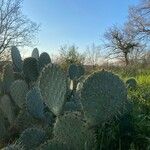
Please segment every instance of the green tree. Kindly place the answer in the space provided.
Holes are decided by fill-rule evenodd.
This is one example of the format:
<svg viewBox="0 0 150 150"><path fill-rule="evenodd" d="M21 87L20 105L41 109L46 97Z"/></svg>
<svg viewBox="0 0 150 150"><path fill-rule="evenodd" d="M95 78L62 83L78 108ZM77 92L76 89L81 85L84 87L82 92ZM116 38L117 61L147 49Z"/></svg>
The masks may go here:
<svg viewBox="0 0 150 150"><path fill-rule="evenodd" d="M74 63L77 64L82 64L83 66L85 59L85 58L84 54L79 53L78 51L78 47L74 46L76 45L69 46L65 45L66 46L61 47L59 51L59 62L64 69L66 70L69 66L69 65Z"/></svg>

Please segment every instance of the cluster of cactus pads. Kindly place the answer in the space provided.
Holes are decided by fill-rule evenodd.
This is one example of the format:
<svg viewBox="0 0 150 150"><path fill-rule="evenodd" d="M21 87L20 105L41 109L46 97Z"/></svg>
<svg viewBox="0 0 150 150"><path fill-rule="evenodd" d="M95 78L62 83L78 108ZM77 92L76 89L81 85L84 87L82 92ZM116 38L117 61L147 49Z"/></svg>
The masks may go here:
<svg viewBox="0 0 150 150"><path fill-rule="evenodd" d="M11 51L12 57L12 63L5 66L3 71L3 75L1 80L0 115L0 147L4 150L49 150L49 149L54 150L92 150L96 149L96 140L95 126L105 123L117 117L122 111L127 100L127 94L126 87L123 82L118 76L104 70L93 73L87 77L83 77L84 73L84 69L82 65L71 64L68 70L68 74L65 74L59 65L52 63L49 55L45 52L40 55L37 48L33 50L31 57L22 60L19 50L15 47L12 47ZM69 88L72 81L73 88Z"/></svg>

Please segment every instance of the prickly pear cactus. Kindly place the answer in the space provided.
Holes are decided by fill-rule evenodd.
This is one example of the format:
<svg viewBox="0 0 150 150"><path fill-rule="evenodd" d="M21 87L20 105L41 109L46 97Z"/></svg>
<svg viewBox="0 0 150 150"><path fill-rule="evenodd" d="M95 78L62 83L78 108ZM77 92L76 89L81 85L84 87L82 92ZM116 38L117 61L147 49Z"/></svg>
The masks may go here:
<svg viewBox="0 0 150 150"><path fill-rule="evenodd" d="M18 115L10 129L11 133L14 134L19 133L23 131L28 128L35 127L35 126L38 127L40 126L41 127L40 123L39 125L39 120L36 119L31 115L29 113L26 109L23 108L23 110L22 108Z"/></svg>
<svg viewBox="0 0 150 150"><path fill-rule="evenodd" d="M32 57L38 60L39 58L39 50L36 48L34 48L32 52Z"/></svg>
<svg viewBox="0 0 150 150"><path fill-rule="evenodd" d="M77 78L78 74L78 68L76 64L71 64L69 67L68 72L70 79L73 80Z"/></svg>
<svg viewBox="0 0 150 150"><path fill-rule="evenodd" d="M61 143L60 141L53 139L51 140L50 140L47 142L41 145L38 149L39 150L70 150L69 145L68 147L67 143Z"/></svg>
<svg viewBox="0 0 150 150"><path fill-rule="evenodd" d="M34 149L34 148L38 147L41 143L45 141L46 137L46 135L45 131L41 130L43 129L33 128L29 128L27 129L21 134L19 139L18 139L16 143L17 143L21 144L24 148L26 150Z"/></svg>
<svg viewBox="0 0 150 150"><path fill-rule="evenodd" d="M77 67L78 69L78 73L77 78L80 78L83 74L84 76L85 71L84 67L82 65L78 65Z"/></svg>
<svg viewBox="0 0 150 150"><path fill-rule="evenodd" d="M29 82L33 81L33 82L37 80L39 73L38 63L36 59L31 57L28 58L27 57L24 61L23 66L23 72L27 81Z"/></svg>
<svg viewBox="0 0 150 150"><path fill-rule="evenodd" d="M12 145L8 145L8 146L1 149L2 150L24 150L23 146L19 145L20 144L16 145L18 144L14 144Z"/></svg>
<svg viewBox="0 0 150 150"><path fill-rule="evenodd" d="M26 102L26 95L28 91L28 86L24 80L16 80L11 86L11 88L10 93L13 99L17 105L21 108L23 107Z"/></svg>
<svg viewBox="0 0 150 150"><path fill-rule="evenodd" d="M137 81L133 78L131 78L127 80L126 83L128 89L136 89L137 85Z"/></svg>
<svg viewBox="0 0 150 150"><path fill-rule="evenodd" d="M13 123L16 117L13 104L11 100L8 95L4 95L0 100L0 107L2 111L8 120L10 124Z"/></svg>
<svg viewBox="0 0 150 150"><path fill-rule="evenodd" d="M48 53L45 52L41 53L41 54L39 58L39 62L40 70L42 70L47 64L51 63L51 59Z"/></svg>
<svg viewBox="0 0 150 150"><path fill-rule="evenodd" d="M77 94L73 96L69 99L68 100L65 104L63 108L64 111L82 111L82 105L80 100Z"/></svg>
<svg viewBox="0 0 150 150"><path fill-rule="evenodd" d="M97 125L112 119L114 117L115 117L122 108L124 104L127 99L127 92L124 84L122 80L120 80L118 76L111 73L103 70L104 71L99 71L94 73L87 78L84 82L80 91L81 101L86 119L88 123L90 126L95 125Z"/></svg>
<svg viewBox="0 0 150 150"><path fill-rule="evenodd" d="M2 85L3 89L2 87L4 93L9 93L10 91L10 87L12 83L13 82L14 82L13 68L11 64L6 64L8 65L5 65L3 69L3 72L2 83L3 81Z"/></svg>
<svg viewBox="0 0 150 150"><path fill-rule="evenodd" d="M30 114L34 116L35 118L40 119L44 118L44 107L43 100L41 96L41 94L39 90L39 88L35 87L34 88L30 90L27 94L26 99L27 108Z"/></svg>
<svg viewBox="0 0 150 150"><path fill-rule="evenodd" d="M71 148L69 149L74 149L76 150L81 149L79 150L84 150L84 146L87 142L88 144L88 146L92 148L93 147L94 147L95 138L94 136L94 132L86 127L86 124L84 120L83 121L83 117L80 113L74 112L69 112L61 116L58 117L54 126L54 138L62 143L67 143L67 145Z"/></svg>
<svg viewBox="0 0 150 150"><path fill-rule="evenodd" d="M3 88L2 90L3 87L3 84L1 78L0 79L0 96L2 93Z"/></svg>
<svg viewBox="0 0 150 150"><path fill-rule="evenodd" d="M13 65L14 71L17 72L21 72L22 70L23 64L22 66L22 61L20 53L16 46L13 46L11 49L11 54Z"/></svg>
<svg viewBox="0 0 150 150"><path fill-rule="evenodd" d="M3 140L3 139L5 136L7 132L6 130L4 117L2 111L0 109L0 141Z"/></svg>
<svg viewBox="0 0 150 150"><path fill-rule="evenodd" d="M73 80L80 78L82 76L82 74L83 76L85 71L83 66L74 64L71 64L69 67L68 72L70 79Z"/></svg>
<svg viewBox="0 0 150 150"><path fill-rule="evenodd" d="M41 73L39 80L39 83L38 83L41 93L42 96L44 101L51 111L56 115L60 114L62 110L63 105L64 105L66 93L67 88L66 77L64 73L59 66L52 64L54 65L50 64L46 66Z"/></svg>

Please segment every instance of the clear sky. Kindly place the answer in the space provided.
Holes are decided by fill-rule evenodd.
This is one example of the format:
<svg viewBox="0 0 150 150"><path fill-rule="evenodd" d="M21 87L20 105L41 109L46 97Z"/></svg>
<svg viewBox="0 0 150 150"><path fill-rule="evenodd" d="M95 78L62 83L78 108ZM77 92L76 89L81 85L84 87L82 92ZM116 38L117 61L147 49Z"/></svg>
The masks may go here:
<svg viewBox="0 0 150 150"><path fill-rule="evenodd" d="M140 1L138 0L24 0L23 7L23 13L28 16L31 20L41 24L41 29L38 36L39 42L37 46L41 52L46 51L52 53L56 52L59 48L61 46L65 44L76 44L79 48L81 50L86 48L86 46L92 44L93 42L96 44L100 44L102 36L107 27L109 27L114 24L118 24L120 25L124 23L127 18L128 12L128 6L136 4Z"/></svg>

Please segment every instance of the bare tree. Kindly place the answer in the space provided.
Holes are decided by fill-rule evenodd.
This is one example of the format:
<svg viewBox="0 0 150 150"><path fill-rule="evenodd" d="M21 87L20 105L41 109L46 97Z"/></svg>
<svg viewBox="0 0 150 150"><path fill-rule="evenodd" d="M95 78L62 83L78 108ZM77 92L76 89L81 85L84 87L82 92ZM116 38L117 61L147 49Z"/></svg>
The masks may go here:
<svg viewBox="0 0 150 150"><path fill-rule="evenodd" d="M104 36L107 41L107 43L105 45L106 49L110 50L109 51L109 53L107 57L113 59L119 59L125 62L126 65L130 64L129 63L129 54L138 47L140 46L138 42L135 40L133 35L129 33L128 33L123 29L116 26L114 26L110 28L105 32Z"/></svg>
<svg viewBox="0 0 150 150"><path fill-rule="evenodd" d="M129 18L127 24L126 22L127 30L128 30L134 34L139 38L141 39L150 38L150 0L141 0L141 3L140 4L129 8Z"/></svg>
<svg viewBox="0 0 150 150"><path fill-rule="evenodd" d="M0 55L6 50L12 46L12 45L19 46L28 46L32 44L32 40L34 39L37 32L39 28L39 26L35 23L28 19L27 17L22 14L21 8L22 0L0 0Z"/></svg>
<svg viewBox="0 0 150 150"><path fill-rule="evenodd" d="M100 53L101 49L100 46L97 46L93 43L90 47L88 46L85 53L86 57L86 63L93 66L93 68L100 63L100 57L101 57Z"/></svg>

